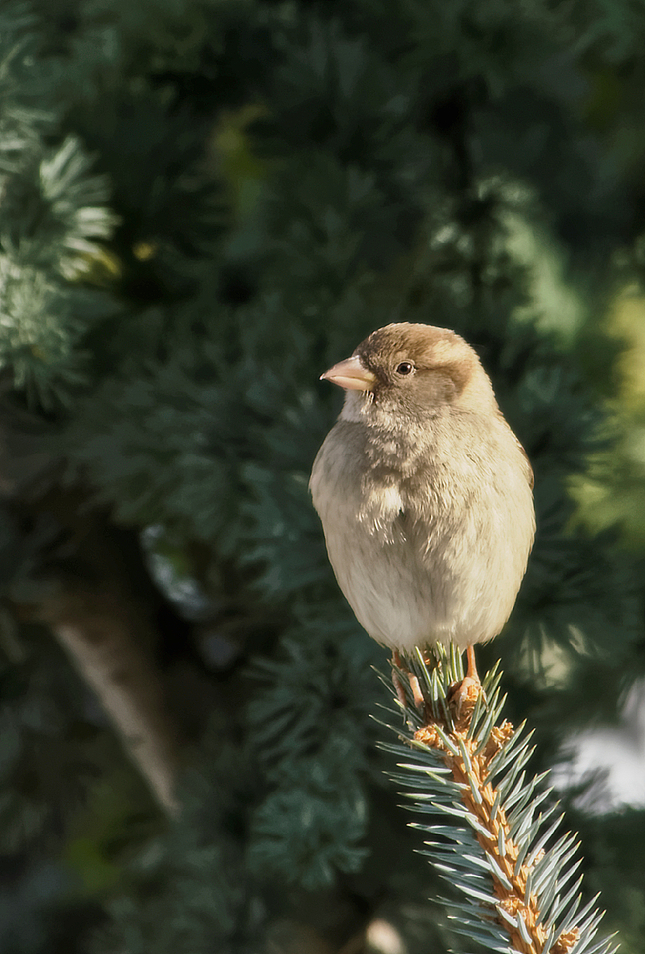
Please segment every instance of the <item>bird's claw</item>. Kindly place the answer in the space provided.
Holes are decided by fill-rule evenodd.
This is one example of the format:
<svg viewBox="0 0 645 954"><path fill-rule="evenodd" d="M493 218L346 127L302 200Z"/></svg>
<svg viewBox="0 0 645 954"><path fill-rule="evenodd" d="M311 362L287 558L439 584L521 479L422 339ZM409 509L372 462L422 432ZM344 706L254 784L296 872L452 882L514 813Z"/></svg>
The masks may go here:
<svg viewBox="0 0 645 954"><path fill-rule="evenodd" d="M470 716L474 710L478 698L483 689L478 675L473 676L468 675L459 682L451 686L448 696L448 704L458 721Z"/></svg>
<svg viewBox="0 0 645 954"><path fill-rule="evenodd" d="M418 679L403 662L399 653L394 651L392 660L393 666L405 672L412 692L415 707L421 711L425 711L426 705L426 701L423 695L420 684ZM407 708L407 700L404 685L398 673L396 668L393 668L392 676L393 682L398 699L403 709Z"/></svg>

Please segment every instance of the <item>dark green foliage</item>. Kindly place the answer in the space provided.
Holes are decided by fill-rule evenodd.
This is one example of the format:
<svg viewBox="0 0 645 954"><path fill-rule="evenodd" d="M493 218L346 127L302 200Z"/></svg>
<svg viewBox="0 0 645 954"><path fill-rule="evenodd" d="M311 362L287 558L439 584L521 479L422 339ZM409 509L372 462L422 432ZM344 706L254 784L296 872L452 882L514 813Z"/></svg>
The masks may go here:
<svg viewBox="0 0 645 954"><path fill-rule="evenodd" d="M611 528L598 535L582 528L570 490L594 453L607 496L622 485L606 458L617 445L604 397L612 395L620 344L608 340L604 320L618 293L641 282L644 219L642 27L638 4L487 0L286 0L38 0L3 4L0 14L0 412L2 726L0 753L2 837L12 889L38 930L15 933L10 904L0 906L0 947L14 954L52 954L64 919L66 951L128 954L340 951L382 915L398 928L410 953L464 949L436 906L437 879L419 859L383 770L393 766L375 747L383 652L362 633L336 588L306 485L313 458L342 401L318 376L377 326L399 319L450 326L472 341L493 379L500 405L529 453L536 475L538 539L517 607L504 635L481 651L482 666L502 655L512 718L535 726L540 767L548 765L569 729L616 718L623 691L644 672L642 568ZM135 587L155 642L149 650L186 745L181 816L167 823L126 763L103 712L38 622L61 587L88 591L129 573L125 544L101 574L87 557L90 522L102 539L117 527L133 552L148 546L150 578ZM605 888L608 918L629 951L643 949L643 887L632 861L642 853L642 811L605 820L622 847L612 851L602 825L583 821L588 883ZM643 477L642 460L630 458L629 487ZM38 879L51 871L51 892Z"/></svg>
<svg viewBox="0 0 645 954"><path fill-rule="evenodd" d="M109 906L112 924L97 935L91 949L99 954L123 950L139 954L150 950L188 954L217 950L223 953L254 950L254 940L265 927L266 913L240 850L238 829L244 827L248 801L252 798L253 786L248 758L226 745L216 757L212 751L207 773L191 772L182 791L183 814L163 837L151 841L128 870L127 878L129 893L115 899Z"/></svg>
<svg viewBox="0 0 645 954"><path fill-rule="evenodd" d="M283 659L259 662L252 673L267 689L249 704L249 724L258 759L271 786L270 794L253 816L251 862L261 870L272 870L281 877L309 889L332 884L336 871L357 871L365 857L364 842L367 822L366 777L373 759L368 719L375 700L375 680L370 664L377 653L357 635L355 626L344 626L323 617L303 621L297 630L283 636Z"/></svg>

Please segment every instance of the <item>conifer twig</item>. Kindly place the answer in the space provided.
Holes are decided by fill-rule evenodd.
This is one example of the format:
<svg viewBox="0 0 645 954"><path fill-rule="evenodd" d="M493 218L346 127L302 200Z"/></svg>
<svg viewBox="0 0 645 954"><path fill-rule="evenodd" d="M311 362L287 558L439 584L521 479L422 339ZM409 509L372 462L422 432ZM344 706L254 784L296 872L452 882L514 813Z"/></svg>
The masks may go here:
<svg viewBox="0 0 645 954"><path fill-rule="evenodd" d="M573 834L559 832L562 816L557 816L557 802L548 804L550 791L540 787L545 775L527 779L524 768L533 751L523 724L516 730L508 720L500 720L505 698L500 698L498 664L485 676L482 693L472 692L459 711L450 698L450 687L464 677L459 653L438 648L436 668L430 669L419 652L411 667L425 699L425 714L415 707L409 679L398 673L403 690L408 731L398 734L404 744L383 746L404 758L392 780L413 790L405 793L413 801L412 812L435 815L437 821L412 823L428 837L423 851L437 870L463 897L445 902L455 931L490 950L515 954L613 954L617 949L610 939L597 940L596 933L602 914L596 910L596 898L582 906L581 876L575 876L582 859L574 859L579 845Z"/></svg>

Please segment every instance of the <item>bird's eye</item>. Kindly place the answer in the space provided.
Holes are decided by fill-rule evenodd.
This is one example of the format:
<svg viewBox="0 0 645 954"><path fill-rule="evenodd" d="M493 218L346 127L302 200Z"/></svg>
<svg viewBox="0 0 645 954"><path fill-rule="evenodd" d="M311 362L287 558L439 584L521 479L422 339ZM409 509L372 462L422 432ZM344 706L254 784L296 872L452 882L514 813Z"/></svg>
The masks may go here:
<svg viewBox="0 0 645 954"><path fill-rule="evenodd" d="M408 361L404 361L399 364L396 369L396 373L400 375L406 375L410 374L413 370L413 364Z"/></svg>

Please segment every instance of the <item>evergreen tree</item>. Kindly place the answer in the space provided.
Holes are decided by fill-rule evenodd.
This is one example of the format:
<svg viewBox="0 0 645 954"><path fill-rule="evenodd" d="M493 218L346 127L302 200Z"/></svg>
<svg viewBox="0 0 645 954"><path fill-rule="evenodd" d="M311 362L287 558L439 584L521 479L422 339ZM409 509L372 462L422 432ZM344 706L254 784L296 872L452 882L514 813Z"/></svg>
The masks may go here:
<svg viewBox="0 0 645 954"><path fill-rule="evenodd" d="M538 536L524 585L506 633L481 652L482 670L502 656L509 719L536 729L532 774L551 766L569 732L618 718L625 689L643 673L642 533L626 551L612 525L630 511L618 507L596 521L579 519L576 499L627 500L642 475L642 459L631 454L628 487L616 462L641 418L624 415L618 444L611 406L621 346L607 321L618 295L642 282L643 22L638 5L456 0L144 0L10 0L0 10L0 486L2 878L0 945L6 954L197 954L386 952L379 930L390 924L390 951L467 950L438 899L446 889L417 853L423 842L400 808L386 730L371 718L389 698L372 668L387 669L385 654L361 631L335 585L306 487L313 456L339 409L339 396L317 384L318 375L378 326L399 319L455 328L476 347L535 469ZM645 838L641 809L595 819L575 804L568 821L582 833L588 890L604 889L607 930L617 930L625 954L643 950L645 882L639 859Z"/></svg>

